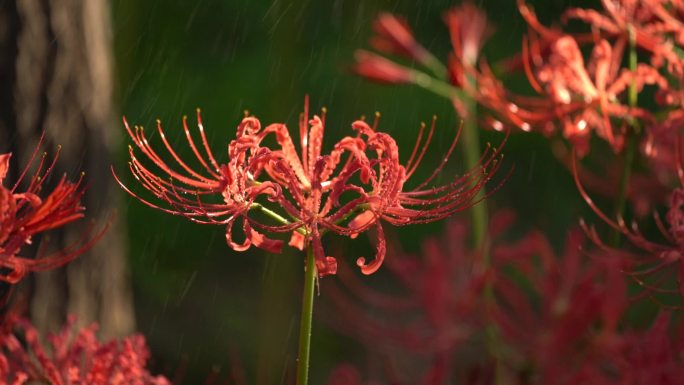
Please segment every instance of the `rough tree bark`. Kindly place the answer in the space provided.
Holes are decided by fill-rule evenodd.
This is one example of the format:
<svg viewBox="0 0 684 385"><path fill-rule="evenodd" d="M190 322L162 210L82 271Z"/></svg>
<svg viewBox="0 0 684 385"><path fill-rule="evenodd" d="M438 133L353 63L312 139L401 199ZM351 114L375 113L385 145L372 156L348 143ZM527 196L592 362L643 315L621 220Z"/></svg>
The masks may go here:
<svg viewBox="0 0 684 385"><path fill-rule="evenodd" d="M0 149L13 151L16 164L25 165L42 131L46 134L45 150L53 154L57 144L63 145L58 165L53 175L59 176L66 172L75 179L83 169L89 186L83 202L87 209L86 215L90 220L67 226L63 232L51 235L51 243L57 246L71 244L80 238L88 226L101 226L109 220L110 227L105 236L91 250L63 269L35 274L29 292L31 317L41 330L56 330L68 313L76 314L81 324L97 321L104 336L117 336L130 333L134 327L133 307L127 273L125 232L121 224L124 220L122 213L115 213L114 209L120 201L119 191L113 183L109 169L112 155L116 149L120 130L114 118L112 103L112 41L110 28L108 0L0 0Z"/></svg>

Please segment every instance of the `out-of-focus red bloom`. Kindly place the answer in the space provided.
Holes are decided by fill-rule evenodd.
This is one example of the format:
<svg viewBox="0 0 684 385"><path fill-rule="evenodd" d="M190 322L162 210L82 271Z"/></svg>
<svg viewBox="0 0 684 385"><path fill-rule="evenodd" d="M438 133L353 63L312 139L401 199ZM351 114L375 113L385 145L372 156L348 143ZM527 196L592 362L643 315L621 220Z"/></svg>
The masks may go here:
<svg viewBox="0 0 684 385"><path fill-rule="evenodd" d="M580 152L587 153L589 132L593 130L597 135L605 140L618 152L623 146L624 127L613 127L611 119L616 118L625 126L628 119L639 119L652 120L651 115L643 109L627 106L620 98L625 99L628 88L633 81L640 92L646 84L656 84L661 88L668 88L667 82L654 68L644 64L639 64L635 72L624 69L619 71L622 55L622 51L617 51L605 40L600 40L594 47L589 61L586 66L576 40L568 34L555 40L551 45L550 53L546 61L540 57L530 58L532 63L537 63L533 78L529 70L530 81L540 93L547 95L553 103L553 110L560 120L563 130L563 135L573 143Z"/></svg>
<svg viewBox="0 0 684 385"><path fill-rule="evenodd" d="M322 314L333 314L326 320L334 328L361 341L373 352L386 358L388 362L406 362L383 370L387 377L401 379L398 383L442 384L447 379L453 379L462 375L461 371L471 369L454 363L459 361L460 353L472 348L472 337L481 332L486 323L484 318L483 289L492 275L491 271L483 266L480 252L469 248L469 227L464 220L455 220L448 223L442 237L432 237L423 242L421 252L414 255L403 252L397 247L392 258L387 261L387 268L401 286L395 295L372 288L360 282L349 269L341 269L339 281L326 283L321 287L334 309ZM494 216L490 223L490 236L495 240L515 221L512 213L505 211Z"/></svg>
<svg viewBox="0 0 684 385"><path fill-rule="evenodd" d="M396 63L383 57L368 51L362 50L356 50L355 57L356 61L353 67L353 71L358 75L380 83L391 84L407 84L413 82L415 75L411 69Z"/></svg>
<svg viewBox="0 0 684 385"><path fill-rule="evenodd" d="M628 333L624 345L616 359L616 368L617 380L613 383L624 385L644 385L653 384L672 385L679 384L684 376L684 335L680 326L672 333L668 328L672 316L667 312L662 312L656 319L649 330Z"/></svg>
<svg viewBox="0 0 684 385"><path fill-rule="evenodd" d="M635 41L638 47L647 51L651 54L651 62L658 67L664 61L668 63L670 71L681 74L684 62L677 52L676 44L684 44L684 25L681 20L681 15L677 15L675 11L681 11L681 5L679 1L671 2L667 0L602 0L603 12L590 9L572 8L565 12L564 18L583 20L593 28L601 31L602 35L615 39L617 46L624 47L629 39L630 29L635 35Z"/></svg>
<svg viewBox="0 0 684 385"><path fill-rule="evenodd" d="M72 316L66 326L57 334L48 336L49 349L45 348L37 331L27 320L14 318L10 319L0 337L0 385L25 385L37 383L48 383L52 385L82 384L95 385L171 385L165 377L151 375L146 367L149 354L144 337L140 335L130 336L120 341L114 340L103 343L96 339L96 324L80 330L74 330L74 320ZM12 329L16 329L17 335L13 333Z"/></svg>
<svg viewBox="0 0 684 385"><path fill-rule="evenodd" d="M484 11L467 1L451 9L444 14L444 21L449 31L453 50L449 57L448 66L449 80L455 86L468 92L471 96L478 93L476 72L475 68L483 46L492 29L488 23L487 17ZM465 119L473 119L469 115L471 111L460 98L451 98L454 106L459 115Z"/></svg>
<svg viewBox="0 0 684 385"><path fill-rule="evenodd" d="M334 282L322 287L338 309L330 314L337 314L330 322L336 327L365 341L382 341L381 346L400 346L413 352L426 353L452 349L467 338L479 323L478 311L481 292L489 272L480 264L478 252L468 249L468 226L464 221L456 220L447 224L443 238L432 237L423 242L421 251L417 256L396 250L392 259L387 262L387 267L405 289L406 294L397 297L384 294L361 283L350 270L344 269L339 276L345 290ZM491 222L492 236L496 236L511 223L511 216L507 213L495 216ZM358 303L365 303L382 312L374 316L365 316ZM413 314L404 319L405 314Z"/></svg>
<svg viewBox="0 0 684 385"><path fill-rule="evenodd" d="M494 248L493 254L497 275L493 285L496 301L491 313L499 327L504 340L516 351L510 356L515 367L530 367L537 379L534 383L575 384L590 380L597 381L611 373L604 373L604 365L610 364L610 357L621 341L616 328L626 308L626 283L619 271L619 261L615 259L603 259L602 255L582 262L582 231L574 231L568 235L563 258L555 256L550 244L540 233L532 233L513 246Z"/></svg>
<svg viewBox="0 0 684 385"><path fill-rule="evenodd" d="M333 370L330 374L326 385L362 385L366 382L362 380L361 375L357 368L350 364L338 364Z"/></svg>
<svg viewBox="0 0 684 385"><path fill-rule="evenodd" d="M58 153L50 164L46 164L46 158L43 156L25 191L18 193L18 188L28 171L30 164L26 168L19 179L10 187L5 185L11 154L0 154L0 281L15 284L30 272L52 269L67 263L83 252L98 240L102 233L89 238L90 234L86 234L82 243L74 245L66 249L47 256L39 256L34 259L19 256L22 248L32 242L34 236L49 230L57 228L81 218L85 209L79 202L85 191L82 184L83 175L76 183L69 182L64 175L53 190L41 197L42 185L50 175L58 158ZM36 157L37 148L32 158Z"/></svg>
<svg viewBox="0 0 684 385"><path fill-rule="evenodd" d="M434 371L435 367L441 365L436 363L430 368L422 379L417 382L413 382L409 379L388 374L389 379L382 381L375 379L368 379L364 380L359 369L352 364L342 363L333 368L325 385L406 385L410 384L433 385L440 385L445 382L443 378L435 378L431 375ZM484 385L493 383L492 379L495 368L490 366L485 372L479 368L474 368L467 378L457 383L467 385ZM453 364L450 362L444 364L448 365ZM452 381L455 379L451 378L448 380Z"/></svg>
<svg viewBox="0 0 684 385"><path fill-rule="evenodd" d="M491 28L488 23L486 14L479 8L474 5L468 0L460 5L451 9L445 13L444 18L445 23L449 29L453 52L454 57L465 65L475 65L480 55L480 52L486 40L491 33Z"/></svg>
<svg viewBox="0 0 684 385"><path fill-rule="evenodd" d="M367 265L364 258L358 258L357 263L365 274L371 274L379 268L385 256L385 239L379 218L395 225L425 223L442 219L475 203L477 194L500 167L498 150L485 152L478 168L455 178L445 186L429 187L430 183L441 171L455 147L457 135L442 161L427 179L410 190L404 188L406 181L416 170L427 150L435 129L434 119L425 140L425 125L421 130L417 143L406 165L400 165L398 147L392 136L377 131L362 120L351 124L358 135L341 139L327 155L322 154L323 136L325 128L325 114L308 119L308 98L299 122L300 155L285 124L272 124L263 128L255 117L246 117L239 126L237 136L228 146L229 163L219 165L210 151L200 123L200 131L208 161L201 156L186 127L188 142L198 161L207 170L205 175L195 171L172 150L159 125L158 130L168 152L183 171L175 171L152 149L140 128L127 130L137 146L170 180L162 179L140 162L131 148L131 171L146 188L170 207L162 207L138 196L121 183L128 192L148 205L173 214L183 215L196 222L228 225L227 235L229 246L238 251L246 250L251 244L278 253L283 241L270 239L256 231L254 227L269 232L291 233L290 245L301 249L308 245L312 245L319 275L335 274L337 261L324 253L321 238L325 232L330 231L353 238L371 227L375 227L378 239L376 259ZM231 227L236 218L242 218L246 239L243 244L233 243L231 236ZM259 211L280 222L275 226L247 215L251 210ZM262 141L273 134L278 145L273 148L263 146ZM222 202L210 202L217 196L222 196Z"/></svg>
<svg viewBox="0 0 684 385"><path fill-rule="evenodd" d="M598 208L582 185L577 175L576 165L573 170L576 184L581 195L586 202L597 215L613 229L626 237L628 241L640 251L635 253L630 251L620 250L606 244L593 226L584 225L586 232L595 244L606 251L624 259L625 265L630 267L624 269L625 273L645 290L645 295L651 296L661 294L667 295L674 294L684 295L684 255L682 251L684 247L684 170L679 152L679 138L677 138L674 145L678 164L678 171L681 187L675 188L670 194L667 213L664 222L659 216L654 214L656 224L665 240L664 243L652 241L646 238L634 221L630 227L620 215L616 220L610 218Z"/></svg>
<svg viewBox="0 0 684 385"><path fill-rule="evenodd" d="M397 365L383 370L384 377L402 379L397 383L443 384L447 379L468 378L474 373L470 357L492 322L499 327L501 364L517 373L527 373L534 381L519 383L570 384L583 380L612 379L610 369L615 367L611 354L619 352L624 343L618 327L627 306L626 281L620 271L620 260L599 255L587 259L580 248L584 239L579 229L569 234L563 256L556 256L546 238L539 232L532 232L516 243L504 243L500 237L516 220L510 212L501 212L490 223L493 264L488 269L480 265L479 252L467 248L467 228L464 222L449 223L443 240L430 239L425 242L419 256L396 253L386 266L400 280L402 290L396 295L373 290L360 282L346 269L339 275L345 291L335 282L324 284L323 289L335 308L328 320L333 327L366 343L370 351ZM492 289L492 299L482 301L487 282ZM472 377L488 383L485 376Z"/></svg>
<svg viewBox="0 0 684 385"><path fill-rule="evenodd" d="M416 41L406 21L402 18L396 16L388 12L381 12L373 22L373 29L376 34L370 40L371 45L377 50L388 54L399 55L415 60L421 63L425 63L431 58L431 54L420 44Z"/></svg>
<svg viewBox="0 0 684 385"><path fill-rule="evenodd" d="M679 128L684 126L684 110L678 109L669 113L664 121L651 125L645 133L645 137L641 144L641 151L645 158L648 162L652 177L661 183L666 184L676 179L677 169L677 155L673 145L671 145L677 141L680 134Z"/></svg>
<svg viewBox="0 0 684 385"><path fill-rule="evenodd" d="M424 47L416 41L406 21L402 18L387 12L379 14L372 24L375 35L370 38L370 44L376 50L388 55L394 55L413 60L441 78L446 75L446 70L437 58ZM371 53L359 49L356 53L356 62L354 69L357 74L379 82L396 84L415 81L418 73L403 66Z"/></svg>

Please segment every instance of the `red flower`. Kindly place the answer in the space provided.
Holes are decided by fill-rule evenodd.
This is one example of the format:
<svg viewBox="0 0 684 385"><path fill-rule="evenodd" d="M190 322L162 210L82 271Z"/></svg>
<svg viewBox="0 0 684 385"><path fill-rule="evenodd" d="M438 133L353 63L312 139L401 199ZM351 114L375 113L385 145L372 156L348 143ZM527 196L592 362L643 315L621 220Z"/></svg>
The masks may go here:
<svg viewBox="0 0 684 385"><path fill-rule="evenodd" d="M617 370L620 380L619 384L640 385L654 384L671 385L679 384L684 375L684 334L682 334L681 324L671 333L668 328L671 315L667 312L662 312L655 320L650 329L640 332L632 332L627 335L627 340L617 359Z"/></svg>
<svg viewBox="0 0 684 385"><path fill-rule="evenodd" d="M42 185L53 170L58 154L46 168L44 155L26 190L22 193L17 192L18 187L28 170L28 166L11 189L3 184L7 175L11 154L0 154L0 267L4 271L0 275L0 281L15 284L30 272L52 269L67 263L93 245L105 231L103 231L87 240L91 234L84 235L84 241L54 254L33 259L18 256L23 246L31 243L34 236L40 233L57 228L83 217L84 207L79 203L84 191L82 185L82 177L75 183L69 182L64 175L55 188L42 199L39 195Z"/></svg>
<svg viewBox="0 0 684 385"><path fill-rule="evenodd" d="M640 230L636 223L628 225L620 215L616 220L611 219L597 207L580 182L574 159L573 170L576 184L581 195L586 202L596 214L600 218L614 230L623 235L638 251L636 252L620 250L606 244L599 235L594 227L583 224L586 232L595 244L606 251L622 258L625 266L622 270L645 290L644 294L658 300L654 296L660 294L666 295L678 294L684 297L684 169L682 165L679 145L680 137L675 142L675 154L678 164L678 171L681 186L672 190L669 199L669 207L664 222L659 216L654 214L656 224L666 242L657 242L649 240Z"/></svg>
<svg viewBox="0 0 684 385"><path fill-rule="evenodd" d="M73 316L60 333L48 336L50 348L47 352L36 329L26 320L14 318L5 326L9 329L17 329L19 337L6 330L0 337L0 385L26 385L36 383L48 383L54 385L80 384L97 385L170 385L169 381L161 376L152 376L146 368L149 353L143 336L139 335L130 336L120 341L114 340L104 343L97 340L96 336L97 324L80 330L74 330Z"/></svg>
<svg viewBox="0 0 684 385"><path fill-rule="evenodd" d="M415 171L425 154L435 129L434 119L425 142L421 144L424 126L421 130L417 143L406 166L400 165L398 145L390 135L378 131L363 121L352 122L352 127L357 133L357 137L346 137L335 144L330 155L321 155L326 115L308 120L308 100L299 124L301 156L297 155L293 141L284 125L269 125L260 137L272 131L281 149L270 152L273 161L266 166L267 173L288 192L275 198L294 220L293 224L304 230L305 236L295 232L289 244L301 248L308 242L312 244L320 274L333 274L336 268L335 258L324 255L320 239L325 230L353 237L374 225L378 238L376 259L368 265L363 257L356 260L363 273L371 274L380 267L385 255L385 242L383 229L378 219L383 219L394 225L425 223L442 219L473 204L476 195L498 168L498 151L487 152L482 159L481 169L473 170L443 186L426 188L442 169L455 147L458 137L456 136L442 163L435 169L429 178L410 191L404 191L404 184ZM345 227L340 225L346 218L353 217ZM339 201L345 194L348 198L344 204ZM342 163L342 156L348 154L346 161ZM357 176L360 182L351 182Z"/></svg>
<svg viewBox="0 0 684 385"><path fill-rule="evenodd" d="M389 378L398 379L397 383L441 384L447 379L456 379L461 375L462 365L453 363L460 361L461 354L471 355L476 339L487 324L483 291L493 272L482 264L480 251L469 248L469 224L460 218L447 223L443 236L426 238L417 254L409 254L396 247L392 253L393 257L387 261L387 268L398 285L393 285L391 290L378 290L364 284L348 269L341 269L339 280L322 284L322 289L333 308L323 313L331 326L365 344L369 351L380 356L383 362L406 362L400 366L385 368ZM514 222L514 216L507 211L496 214L489 224L489 235L496 241Z"/></svg>
<svg viewBox="0 0 684 385"><path fill-rule="evenodd" d="M410 28L404 19L396 16L388 12L381 12L373 22L373 29L377 34L370 39L371 45L377 50L388 54L399 55L424 63L431 58L431 54L421 45L415 39Z"/></svg>
<svg viewBox="0 0 684 385"><path fill-rule="evenodd" d="M622 57L622 47L617 51L605 40L599 41L593 49L591 58L586 67L579 47L575 39L567 35L559 38L552 43L548 59L542 64L538 65L534 78L530 77L530 81L540 93L548 95L553 103L554 110L561 122L563 129L563 135L576 145L581 152L586 152L588 145L588 134L592 129L602 138L612 145L616 151L621 149L623 144L623 127L614 128L611 119L617 118L625 122L629 119L640 118L648 121L652 119L649 113L642 109L628 106L620 102L620 95L624 96L630 84L634 81L639 92L647 84L657 84L662 89L667 88L667 82L654 68L640 63L635 73L627 70L618 71ZM538 57L533 61L541 63L542 58Z"/></svg>
<svg viewBox="0 0 684 385"><path fill-rule="evenodd" d="M158 131L167 151L183 171L174 170L152 149L141 128L127 129L135 144L169 179L161 178L141 163L131 148L131 171L147 190L163 201L169 207L162 207L138 196L120 183L132 195L150 206L173 214L185 216L196 222L228 225L227 236L229 245L239 252L253 244L273 252L279 251L283 241L270 239L256 231L291 233L290 245L300 248L310 244L313 249L319 275L335 274L337 261L324 253L321 238L328 230L352 238L374 225L378 238L378 251L374 262L367 265L362 257L357 262L364 273L371 274L379 268L385 256L385 241L379 218L396 225L430 222L441 219L474 204L476 195L499 167L499 151L488 151L483 157L479 168L454 179L451 183L437 187L426 187L440 172L455 147L457 135L443 161L426 180L410 191L404 191L404 183L415 171L426 152L434 131L434 120L425 142L421 144L423 129L407 165L403 167L399 161L399 150L393 138L360 120L351 125L358 135L341 139L327 155L322 154L323 136L325 128L325 113L308 120L308 98L299 122L300 146L299 154L285 124L272 124L262 129L260 122L254 117L246 117L239 126L237 136L228 146L229 163L219 165L208 146L200 120L200 131L206 157L200 154L186 126L185 130L188 143L198 161L206 170L202 173L194 171L172 148L166 139L159 124ZM241 244L232 242L231 227L237 218L241 218L247 239ZM248 215L253 209L279 222L275 225ZM262 141L269 135L275 136L278 148L262 147Z"/></svg>
<svg viewBox="0 0 684 385"><path fill-rule="evenodd" d="M480 265L477 253L467 249L468 230L465 221L448 223L443 239L430 238L423 242L420 254L412 255L395 248L392 259L387 261L387 268L401 285L401 295L390 295L366 286L347 267L340 272L340 281L344 287L334 282L323 287L326 297L330 298L335 308L329 321L334 327L365 342L372 341L371 350L378 346L385 348L392 347L393 351L405 350L409 352L427 355L450 354L479 327L479 301L488 272ZM368 312L366 308L373 308L372 314Z"/></svg>
<svg viewBox="0 0 684 385"><path fill-rule="evenodd" d="M471 2L467 1L459 6L451 9L444 15L444 19L449 31L454 54L458 61L466 65L475 65L477 61L484 43L491 32L491 28L488 24L487 17L484 11L474 5Z"/></svg>
<svg viewBox="0 0 684 385"><path fill-rule="evenodd" d="M671 71L682 74L684 62L677 53L675 42L680 45L684 43L684 25L681 20L681 14L682 6L681 2L672 2L664 0L645 0L641 1L627 0L602 0L603 12L590 9L572 8L565 12L564 18L583 20L593 28L601 31L603 35L615 39L616 45L624 46L629 38L630 28L634 33L637 46L651 53L651 61L658 67L665 60L670 66Z"/></svg>
<svg viewBox="0 0 684 385"><path fill-rule="evenodd" d="M263 196L270 198L277 194L279 186L269 182L257 184L256 179L263 168L265 153L250 154L255 139L254 134L259 128L254 126L259 124L254 118L245 118L237 129L236 139L230 142L228 148L229 162L223 164L219 164L208 144L205 134L199 109L196 116L202 143L201 151L196 144L187 125L187 117L183 118L184 132L188 145L202 169L198 172L192 169L170 145L161 126L161 122L157 120L157 131L169 155L181 170L173 168L151 146L142 127L136 126L132 130L124 117L124 124L129 135L138 149L153 162L157 169L150 169L138 159L133 148L129 147L131 172L142 185L167 206L163 207L140 196L132 191L113 173L120 185L130 194L148 206L171 214L183 216L196 223L226 225L227 229L226 234L227 242L235 251L243 251L249 248L252 244L271 252L280 252L283 242L268 239L251 226L257 221L247 216L247 212L254 206L257 198ZM237 219L242 219L242 225L246 238L242 243L233 242L232 227ZM163 177L157 176L160 172L167 176Z"/></svg>
<svg viewBox="0 0 684 385"><path fill-rule="evenodd" d="M387 12L381 12L373 22L373 29L376 34L369 40L372 47L385 54L402 56L414 60L440 77L445 77L446 71L444 67L435 56L419 43L415 39L408 25L404 19ZM390 83L400 83L398 75L407 68L373 54L363 51L357 51L356 56L357 63L354 69L358 74L376 81L387 82L377 76L380 71L395 75L395 80ZM407 81L415 81L414 71L410 70L411 78Z"/></svg>
<svg viewBox="0 0 684 385"><path fill-rule="evenodd" d="M563 258L557 258L550 245L541 233L533 232L515 245L495 248L493 252L497 275L493 286L496 300L492 310L492 316L497 323L503 338L515 351L510 357L515 361L522 359L515 365L533 368L538 375L540 384L552 383L557 384L594 383L586 380L598 381L609 374L602 371L611 361L611 355L621 342L617 327L627 306L626 283L619 271L618 260L596 255L583 262L582 231L573 231L568 235Z"/></svg>

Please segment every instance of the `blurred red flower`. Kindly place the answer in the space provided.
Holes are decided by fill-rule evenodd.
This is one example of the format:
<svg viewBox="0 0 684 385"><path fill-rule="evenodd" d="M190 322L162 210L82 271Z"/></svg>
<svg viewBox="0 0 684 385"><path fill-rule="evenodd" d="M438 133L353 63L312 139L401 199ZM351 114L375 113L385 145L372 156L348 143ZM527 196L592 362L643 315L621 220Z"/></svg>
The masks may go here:
<svg viewBox="0 0 684 385"><path fill-rule="evenodd" d="M389 54L398 55L421 62L425 62L430 55L426 49L416 41L410 28L405 20L389 12L381 12L373 22L373 29L376 34L371 38L370 43L376 50Z"/></svg>
<svg viewBox="0 0 684 385"><path fill-rule="evenodd" d="M635 41L638 47L650 53L651 61L658 68L665 62L669 65L669 71L681 75L684 62L678 53L676 45L684 45L684 25L681 18L684 6L680 1L660 0L602 0L603 11L579 8L571 8L566 11L563 17L567 19L576 19L585 22L605 36L614 40L616 46L624 47L629 39L630 28L635 35Z"/></svg>
<svg viewBox="0 0 684 385"><path fill-rule="evenodd" d="M79 202L85 191L82 184L83 176L75 183L68 181L66 176L62 176L57 185L43 197L39 196L44 184L50 175L58 158L59 151L50 164L46 164L46 159L44 154L38 167L24 192L18 192L19 187L29 168L29 164L12 187L6 186L5 181L8 173L11 154L0 154L0 281L15 284L30 272L47 270L66 264L94 244L104 232L104 229L98 234L85 233L82 241L56 253L45 256L40 255L36 258L19 257L22 248L31 242L36 235L62 226L81 218L85 209ZM31 160L35 158L38 149L36 149Z"/></svg>
<svg viewBox="0 0 684 385"><path fill-rule="evenodd" d="M532 232L516 244L494 248L493 253L496 275L493 286L496 299L490 313L499 327L504 340L512 351L509 358L514 367L527 367L532 369L539 381L534 383L575 384L590 380L597 381L612 374L603 370L612 364L611 356L622 343L618 328L628 304L625 279L620 272L620 260L602 255L593 255L586 259L582 246L585 236L577 229L568 234L563 255L557 257L547 239L540 232Z"/></svg>
<svg viewBox="0 0 684 385"><path fill-rule="evenodd" d="M657 384L666 385L679 384L684 376L684 335L680 322L671 322L673 316L668 312L661 312L652 324L650 328L643 331L632 331L626 333L626 341L616 358L616 366L619 380L614 382L618 384L637 385ZM674 330L669 330L671 325L675 325Z"/></svg>
<svg viewBox="0 0 684 385"><path fill-rule="evenodd" d="M146 367L149 354L144 337L140 335L133 335L120 341L114 340L102 343L96 339L97 324L77 331L74 327L75 317L70 317L69 321L59 333L47 337L49 348L45 347L36 329L25 319L12 317L3 325L5 329L0 335L0 385L26 385L36 383L48 383L52 385L82 384L95 385L171 385L165 377L151 375Z"/></svg>
<svg viewBox="0 0 684 385"><path fill-rule="evenodd" d="M605 243L594 226L583 224L586 232L594 243L603 250L622 259L624 264L623 271L642 288L645 290L644 295L654 298L660 294L667 296L672 294L684 296L684 218L684 168L682 164L679 144L682 138L675 138L673 153L677 160L677 164L680 186L672 190L669 196L667 213L664 222L659 215L654 214L656 224L665 242L661 242L649 240L642 232L635 221L629 226L620 215L614 221L597 206L581 184L577 171L576 160L572 161L576 185L582 197L596 215L614 230L625 237L636 250L620 249Z"/></svg>

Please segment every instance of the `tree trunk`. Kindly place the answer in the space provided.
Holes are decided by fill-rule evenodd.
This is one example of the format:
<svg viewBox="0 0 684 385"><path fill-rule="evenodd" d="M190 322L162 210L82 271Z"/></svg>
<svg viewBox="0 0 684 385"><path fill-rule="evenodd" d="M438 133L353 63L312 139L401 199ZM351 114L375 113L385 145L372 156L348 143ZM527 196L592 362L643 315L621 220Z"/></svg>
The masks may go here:
<svg viewBox="0 0 684 385"><path fill-rule="evenodd" d="M126 259L127 246L122 213L113 212L122 199L111 177L109 166L118 144L120 130L113 118L112 97L112 47L108 0L0 0L0 141L0 150L11 150L16 164L23 168L34 149L39 136L44 132L46 138L43 149L53 155L58 144L62 146L57 168L53 173L53 184L65 171L72 180L77 179L81 170L85 172L88 189L83 201L88 219L67 225L61 232L50 234L50 243L56 247L69 245L78 241L90 226L100 227L109 221L110 225L106 234L96 245L65 268L35 274L29 293L31 318L41 330L55 330L62 324L67 313L77 315L80 324L100 322L102 336L118 336L130 333L135 326Z"/></svg>

